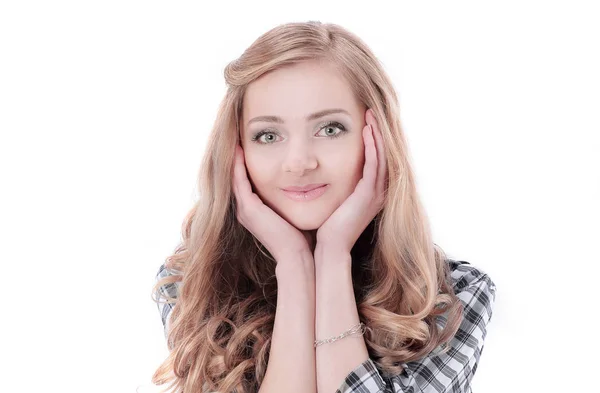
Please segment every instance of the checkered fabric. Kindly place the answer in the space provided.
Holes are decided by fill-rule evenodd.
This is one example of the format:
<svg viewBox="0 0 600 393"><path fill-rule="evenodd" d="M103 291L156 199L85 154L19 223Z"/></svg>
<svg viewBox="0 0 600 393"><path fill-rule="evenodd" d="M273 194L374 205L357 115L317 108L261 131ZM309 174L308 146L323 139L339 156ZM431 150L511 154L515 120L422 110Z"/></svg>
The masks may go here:
<svg viewBox="0 0 600 393"><path fill-rule="evenodd" d="M166 297L176 298L179 290L180 282L176 282L163 285L159 287L156 296L160 300L157 304L160 316L162 321L165 338L167 338L167 334L169 327L169 316L175 304L173 303L166 303ZM155 278L155 283L163 278L176 273L168 269L164 263L160 266Z"/></svg>
<svg viewBox="0 0 600 393"><path fill-rule="evenodd" d="M448 260L454 289L464 307L463 320L456 334L448 344L449 350L443 354L439 348L421 360L404 363L404 372L390 378L384 377L372 359L368 359L350 372L335 393L397 393L401 392L412 393L472 393L470 386L482 353L488 325L491 319L496 293L496 285L486 273L465 261ZM166 336L169 322L168 318L174 304L157 303ZM160 287L160 291L173 297L177 296L178 284L168 284ZM171 274L162 264L157 274L156 280ZM442 315L437 318L438 327L443 328L447 321L446 316Z"/></svg>

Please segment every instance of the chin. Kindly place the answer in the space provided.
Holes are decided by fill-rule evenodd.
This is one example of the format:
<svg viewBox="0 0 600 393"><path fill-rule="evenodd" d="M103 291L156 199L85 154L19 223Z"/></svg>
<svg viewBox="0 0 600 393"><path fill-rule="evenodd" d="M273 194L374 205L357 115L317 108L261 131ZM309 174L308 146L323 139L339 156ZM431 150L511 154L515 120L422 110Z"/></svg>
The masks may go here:
<svg viewBox="0 0 600 393"><path fill-rule="evenodd" d="M301 231L314 231L318 230L320 226L318 225L299 225L301 226L295 225L296 229L297 229Z"/></svg>
<svg viewBox="0 0 600 393"><path fill-rule="evenodd" d="M304 231L316 230L322 225L323 221L317 218L319 217L294 217L287 220L292 225L297 229Z"/></svg>
<svg viewBox="0 0 600 393"><path fill-rule="evenodd" d="M325 222L325 218L315 212L316 213L312 215L304 214L288 214L283 218L297 229L301 231L310 231L317 230Z"/></svg>
<svg viewBox="0 0 600 393"><path fill-rule="evenodd" d="M268 206L272 209L289 223L297 229L303 231L309 231L319 229L332 213L334 209L329 203L310 203L308 204L296 202L284 201L286 202L272 204L268 202Z"/></svg>

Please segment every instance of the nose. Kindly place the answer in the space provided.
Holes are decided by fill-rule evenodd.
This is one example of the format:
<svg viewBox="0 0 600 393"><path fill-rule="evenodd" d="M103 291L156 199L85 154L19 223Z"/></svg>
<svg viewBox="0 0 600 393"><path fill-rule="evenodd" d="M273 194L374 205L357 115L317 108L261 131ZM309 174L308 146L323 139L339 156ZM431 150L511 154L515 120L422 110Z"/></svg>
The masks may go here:
<svg viewBox="0 0 600 393"><path fill-rule="evenodd" d="M317 166L317 159L310 145L310 141L306 140L302 140L295 143L290 143L285 155L283 162L283 170L286 172L291 172L295 174L302 175L307 171L314 170Z"/></svg>

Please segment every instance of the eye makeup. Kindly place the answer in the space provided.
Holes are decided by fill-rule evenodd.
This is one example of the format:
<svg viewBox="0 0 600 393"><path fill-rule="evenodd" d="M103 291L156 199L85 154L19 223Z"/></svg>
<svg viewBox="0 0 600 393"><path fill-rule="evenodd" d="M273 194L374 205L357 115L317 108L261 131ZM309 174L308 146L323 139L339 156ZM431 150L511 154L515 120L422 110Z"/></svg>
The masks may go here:
<svg viewBox="0 0 600 393"><path fill-rule="evenodd" d="M327 138L332 139L337 138L344 134L348 132L344 125L336 121L329 121L320 126L319 131L327 127L332 127L337 128L341 131L336 134L328 135ZM255 142L255 143L264 145L273 144L273 142L260 142L258 139L264 135L274 134L272 135L280 136L277 132L271 129L265 129L258 132L252 136L251 141Z"/></svg>

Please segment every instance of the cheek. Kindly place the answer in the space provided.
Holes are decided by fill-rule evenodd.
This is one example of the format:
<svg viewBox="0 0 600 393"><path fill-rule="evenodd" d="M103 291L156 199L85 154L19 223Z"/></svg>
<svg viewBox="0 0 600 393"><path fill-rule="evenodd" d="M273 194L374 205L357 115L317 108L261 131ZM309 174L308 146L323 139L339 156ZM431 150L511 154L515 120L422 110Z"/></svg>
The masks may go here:
<svg viewBox="0 0 600 393"><path fill-rule="evenodd" d="M248 179L252 185L253 191L261 190L268 181L269 173L273 172L268 169L273 166L262 156L255 154L248 154L248 152L245 156L245 163L249 178Z"/></svg>
<svg viewBox="0 0 600 393"><path fill-rule="evenodd" d="M347 177L349 180L349 186L352 192L363 175L364 161L364 156L355 156L348 164L348 170Z"/></svg>
<svg viewBox="0 0 600 393"><path fill-rule="evenodd" d="M347 196L353 192L358 182L363 177L364 155L362 146L354 145L337 154L335 154L328 157L328 165L335 174L332 178L333 184L338 183L338 188L344 196Z"/></svg>
<svg viewBox="0 0 600 393"><path fill-rule="evenodd" d="M364 146L361 140L354 142L346 151L345 157L344 157L348 173L348 178L353 179L355 185L362 177L365 159L364 154Z"/></svg>

